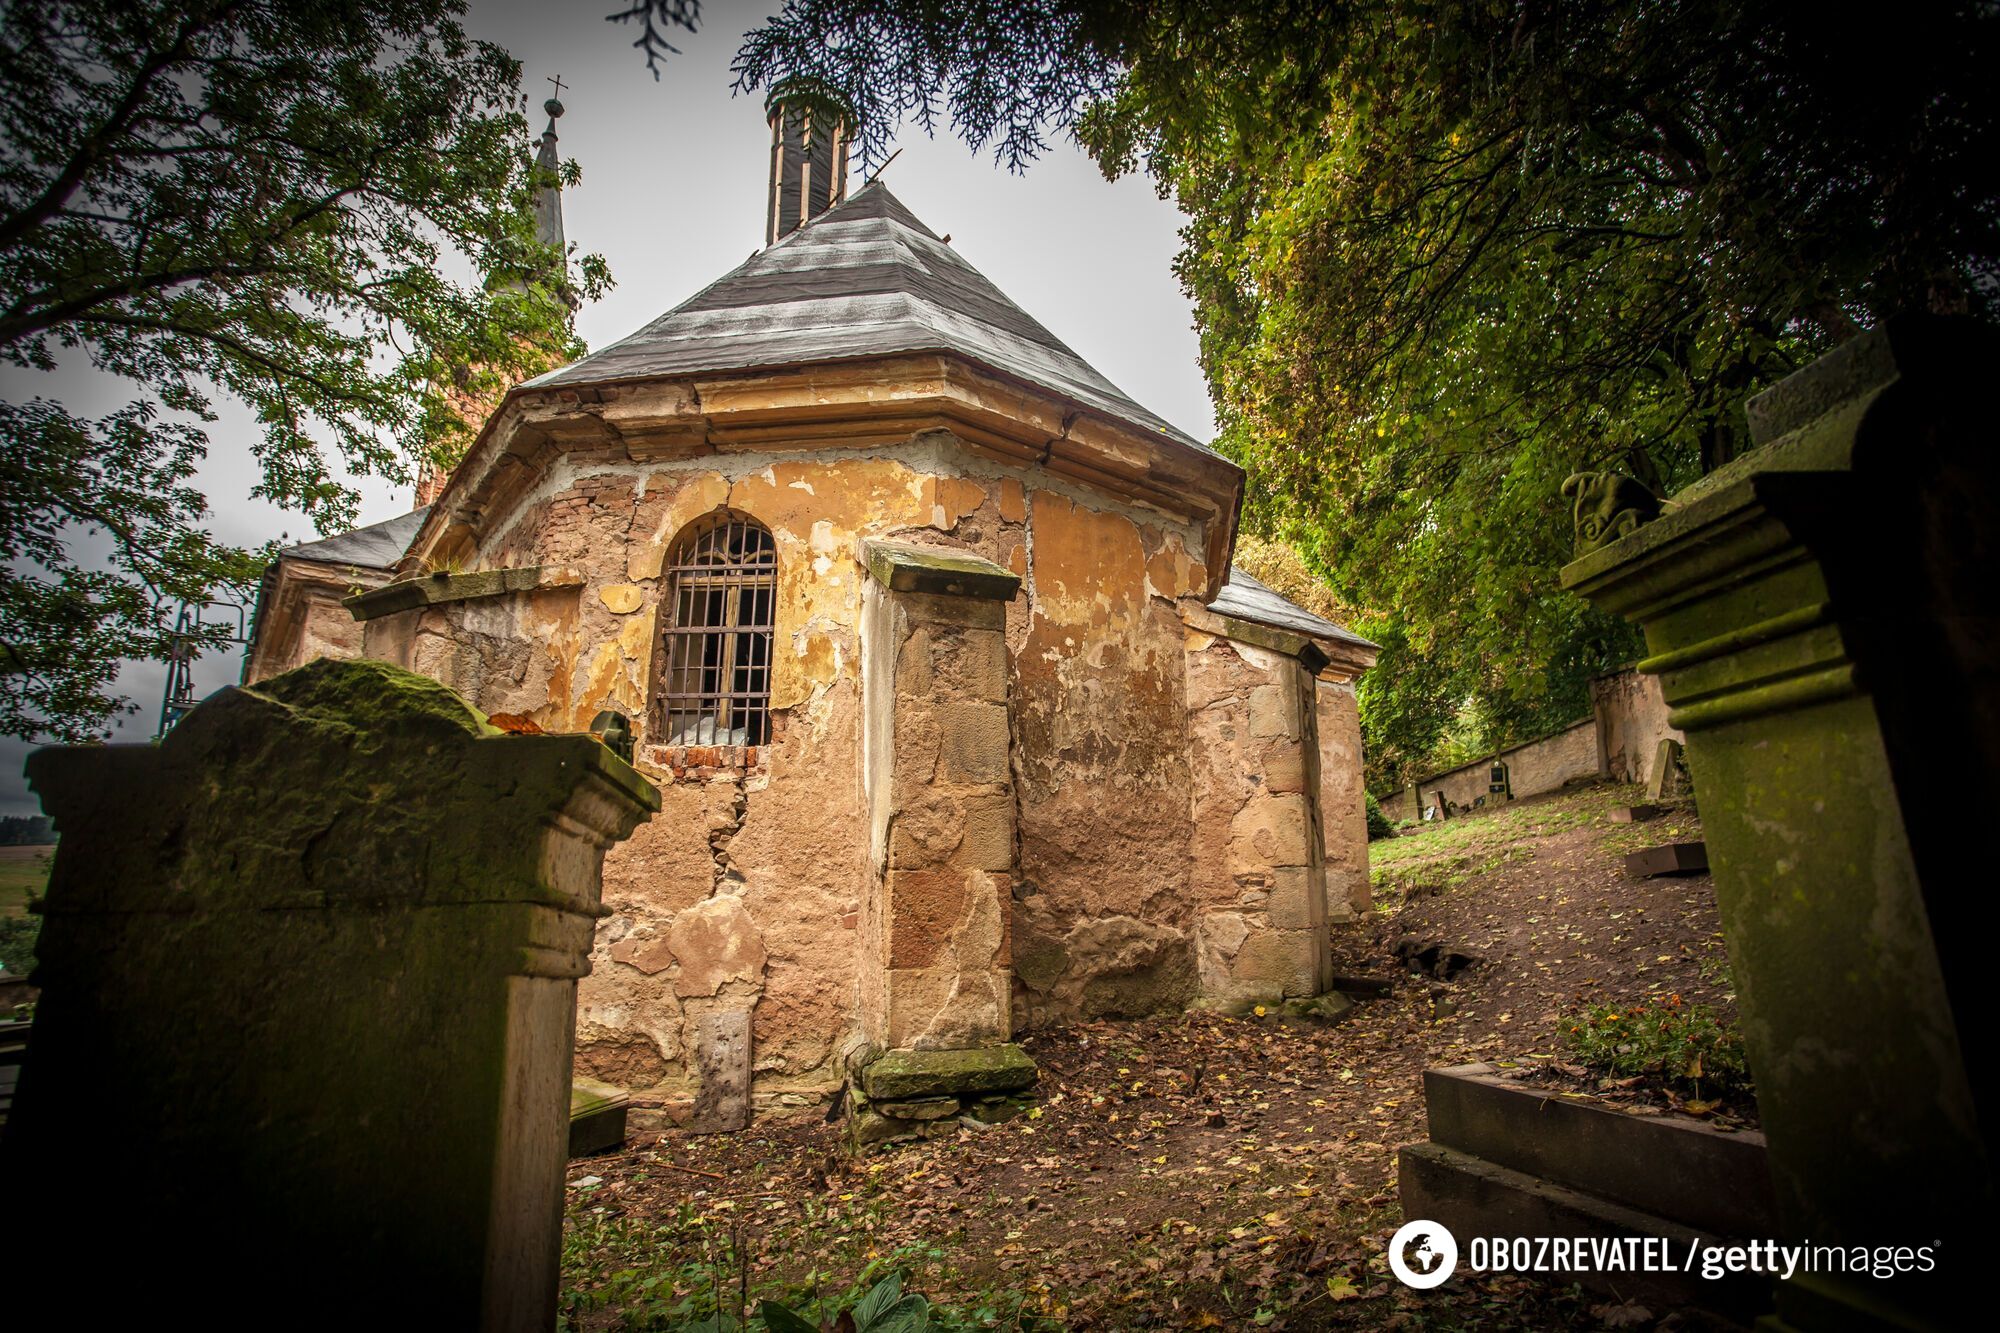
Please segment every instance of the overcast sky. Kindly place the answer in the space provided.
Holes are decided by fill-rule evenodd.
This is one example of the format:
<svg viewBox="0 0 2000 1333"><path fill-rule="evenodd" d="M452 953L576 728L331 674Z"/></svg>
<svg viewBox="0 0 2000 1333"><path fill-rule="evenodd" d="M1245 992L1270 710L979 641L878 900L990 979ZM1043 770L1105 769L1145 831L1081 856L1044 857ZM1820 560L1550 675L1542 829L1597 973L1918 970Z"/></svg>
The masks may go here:
<svg viewBox="0 0 2000 1333"><path fill-rule="evenodd" d="M742 36L774 4L709 0L700 33L675 35L681 54L667 58L656 83L631 45L635 31L602 21L613 0L471 0L470 31L509 48L524 64L524 88L538 109L556 75L564 81L561 151L581 165L582 183L564 195L568 240L607 259L616 285L605 299L578 312L578 332L593 349L622 337L742 262L762 244L769 155L761 99L731 94L729 64ZM1214 434L1209 399L1198 369L1191 310L1170 268L1183 219L1142 177L1107 183L1084 154L1064 141L1023 175L1012 175L953 139L930 140L911 127L882 179L912 210L1000 288L1136 400L1202 441ZM246 545L316 536L305 518L247 498L255 477L247 417L224 406L203 478L219 538ZM66 370L53 373L0 372L0 395L59 397L82 411L108 411L130 399L129 386ZM117 740L144 740L155 730L165 672L158 664L133 664L118 687L141 707L117 732ZM0 814L32 813L38 808L19 776L26 743L0 739ZM412 507L409 495L371 480L361 483L363 524L387 519ZM241 667L236 654L215 654L197 669L197 695L234 682Z"/></svg>

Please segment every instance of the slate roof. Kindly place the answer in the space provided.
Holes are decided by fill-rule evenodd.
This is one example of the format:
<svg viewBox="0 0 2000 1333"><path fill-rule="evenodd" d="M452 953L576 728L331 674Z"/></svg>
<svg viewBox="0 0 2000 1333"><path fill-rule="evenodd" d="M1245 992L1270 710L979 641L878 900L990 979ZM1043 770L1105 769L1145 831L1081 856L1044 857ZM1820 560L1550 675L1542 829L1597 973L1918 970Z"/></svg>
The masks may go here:
<svg viewBox="0 0 2000 1333"><path fill-rule="evenodd" d="M280 549L278 559L298 559L384 570L392 569L402 557L429 511L428 505L397 517L320 540Z"/></svg>
<svg viewBox="0 0 2000 1333"><path fill-rule="evenodd" d="M1214 613L1286 630L1317 639L1325 639L1373 650L1379 646L1337 624L1304 609L1239 568L1231 566L1227 583L1207 608Z"/></svg>
<svg viewBox="0 0 2000 1333"><path fill-rule="evenodd" d="M627 337L522 386L535 389L635 380L674 374L744 370L928 351L950 352L1205 454L1212 451L1129 398L1013 302L911 213L878 181L766 249L680 305Z"/></svg>

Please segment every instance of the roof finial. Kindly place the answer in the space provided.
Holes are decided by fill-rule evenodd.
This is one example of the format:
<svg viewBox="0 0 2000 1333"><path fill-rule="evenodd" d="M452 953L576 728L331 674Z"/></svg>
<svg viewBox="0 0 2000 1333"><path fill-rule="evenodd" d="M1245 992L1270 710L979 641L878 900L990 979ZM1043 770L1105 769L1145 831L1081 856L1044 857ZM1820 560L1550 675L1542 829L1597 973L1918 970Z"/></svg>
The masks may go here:
<svg viewBox="0 0 2000 1333"><path fill-rule="evenodd" d="M566 86L559 76L550 76L546 80L553 85L555 93L544 102L544 110L550 118L550 122L545 132L545 136L553 136L555 132L554 122L564 114L565 109L560 99L560 94Z"/></svg>

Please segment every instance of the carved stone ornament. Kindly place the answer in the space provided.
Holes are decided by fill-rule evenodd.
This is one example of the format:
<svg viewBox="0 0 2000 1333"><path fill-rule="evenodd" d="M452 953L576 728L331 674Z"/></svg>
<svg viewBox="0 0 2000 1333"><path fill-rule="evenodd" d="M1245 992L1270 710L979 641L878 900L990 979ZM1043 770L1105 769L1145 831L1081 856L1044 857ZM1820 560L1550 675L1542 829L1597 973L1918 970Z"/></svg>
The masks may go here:
<svg viewBox="0 0 2000 1333"><path fill-rule="evenodd" d="M1660 499L1636 480L1610 472L1586 472L1569 475L1560 491L1564 497L1574 496L1575 554L1580 557L1627 536L1660 515Z"/></svg>

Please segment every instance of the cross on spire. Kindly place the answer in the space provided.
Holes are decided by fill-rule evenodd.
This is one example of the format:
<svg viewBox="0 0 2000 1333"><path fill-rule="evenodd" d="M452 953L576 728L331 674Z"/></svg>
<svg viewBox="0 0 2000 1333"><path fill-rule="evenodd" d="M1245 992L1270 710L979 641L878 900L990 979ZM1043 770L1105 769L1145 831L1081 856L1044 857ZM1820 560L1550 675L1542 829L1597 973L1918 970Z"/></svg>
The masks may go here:
<svg viewBox="0 0 2000 1333"><path fill-rule="evenodd" d="M544 102L544 110L550 118L548 126L544 132L545 139L552 138L555 134L555 120L563 115L564 109L559 96L566 86L559 76L550 76L546 80L554 86L554 94Z"/></svg>

